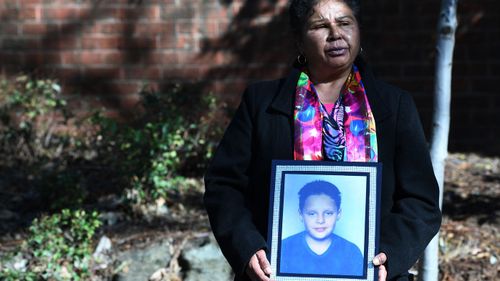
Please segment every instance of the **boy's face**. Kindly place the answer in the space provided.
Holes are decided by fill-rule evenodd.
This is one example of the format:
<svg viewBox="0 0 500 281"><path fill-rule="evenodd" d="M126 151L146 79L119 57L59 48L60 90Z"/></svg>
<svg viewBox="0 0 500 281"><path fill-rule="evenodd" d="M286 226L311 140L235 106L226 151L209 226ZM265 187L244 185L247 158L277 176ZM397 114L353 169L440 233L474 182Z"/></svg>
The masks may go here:
<svg viewBox="0 0 500 281"><path fill-rule="evenodd" d="M340 217L341 209L337 210L336 202L332 198L324 194L318 195L310 195L305 201L303 210L300 213L301 218L307 231L309 236L314 239L321 240L329 237L329 236L334 230L336 222Z"/></svg>

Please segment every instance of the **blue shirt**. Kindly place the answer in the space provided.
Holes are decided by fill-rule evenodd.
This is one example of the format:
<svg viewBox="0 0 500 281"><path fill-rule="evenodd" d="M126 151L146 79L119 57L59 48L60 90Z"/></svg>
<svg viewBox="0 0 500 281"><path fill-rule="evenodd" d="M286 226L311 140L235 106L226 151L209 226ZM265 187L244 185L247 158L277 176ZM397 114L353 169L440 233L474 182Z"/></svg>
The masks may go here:
<svg viewBox="0 0 500 281"><path fill-rule="evenodd" d="M339 236L332 234L332 242L327 250L323 254L319 255L312 251L309 247L306 241L306 232L301 232L282 240L278 273L305 274L355 276L363 276L364 271L363 260L363 255L357 246L351 242Z"/></svg>

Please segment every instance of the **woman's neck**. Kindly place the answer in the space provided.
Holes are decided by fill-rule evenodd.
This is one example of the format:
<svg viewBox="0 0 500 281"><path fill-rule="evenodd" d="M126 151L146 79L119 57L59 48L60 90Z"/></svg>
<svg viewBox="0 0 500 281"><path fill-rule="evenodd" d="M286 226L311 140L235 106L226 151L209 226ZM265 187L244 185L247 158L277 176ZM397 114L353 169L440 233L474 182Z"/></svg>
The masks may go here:
<svg viewBox="0 0 500 281"><path fill-rule="evenodd" d="M350 67L348 70L328 75L320 74L321 72L309 71L310 78L317 92L319 98L322 103L335 103L338 98L343 87L351 72Z"/></svg>
<svg viewBox="0 0 500 281"><path fill-rule="evenodd" d="M306 242L311 250L315 253L319 255L321 255L327 251L330 246L332 242L331 236L325 239L321 240L315 239L311 237L308 235L306 235Z"/></svg>

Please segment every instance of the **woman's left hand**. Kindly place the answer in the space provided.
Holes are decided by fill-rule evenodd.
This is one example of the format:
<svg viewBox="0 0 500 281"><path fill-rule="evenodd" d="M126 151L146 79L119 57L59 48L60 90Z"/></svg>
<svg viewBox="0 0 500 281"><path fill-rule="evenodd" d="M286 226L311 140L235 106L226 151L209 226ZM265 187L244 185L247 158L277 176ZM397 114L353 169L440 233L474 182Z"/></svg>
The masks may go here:
<svg viewBox="0 0 500 281"><path fill-rule="evenodd" d="M386 281L387 275L387 270L384 264L387 260L387 257L385 253L380 253L374 257L372 263L376 266L378 266L378 280L381 281Z"/></svg>

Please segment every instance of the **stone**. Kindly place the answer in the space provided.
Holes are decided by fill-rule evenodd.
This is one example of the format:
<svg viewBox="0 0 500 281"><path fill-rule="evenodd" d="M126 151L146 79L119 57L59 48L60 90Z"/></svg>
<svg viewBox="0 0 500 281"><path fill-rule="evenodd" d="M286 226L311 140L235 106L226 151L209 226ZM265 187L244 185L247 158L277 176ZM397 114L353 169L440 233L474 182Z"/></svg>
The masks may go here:
<svg viewBox="0 0 500 281"><path fill-rule="evenodd" d="M111 226L115 225L119 222L124 220L124 216L122 213L114 212L105 212L100 214L100 219L105 222L106 225Z"/></svg>
<svg viewBox="0 0 500 281"><path fill-rule="evenodd" d="M117 254L117 259L119 263L124 264L123 269L116 275L114 280L121 281L152 280L150 281L172 281L176 280L189 281L233 281L234 275L230 267L212 235L204 234L196 234L188 240L181 251L178 260L173 262L178 265L169 273L169 268L174 250L171 239L166 239L160 242L155 242L142 248L135 248L124 251Z"/></svg>
<svg viewBox="0 0 500 281"><path fill-rule="evenodd" d="M101 237L94 253L94 255L98 255L111 250L112 246L112 244L111 240L105 235Z"/></svg>
<svg viewBox="0 0 500 281"><path fill-rule="evenodd" d="M171 257L169 249L170 245L169 241L161 241L159 242L155 242L143 248L135 248L124 251L117 254L117 259L121 263L125 263L124 269L117 274L114 280L121 281L127 281L148 280L151 275L167 265Z"/></svg>
<svg viewBox="0 0 500 281"><path fill-rule="evenodd" d="M180 264L182 268L182 272L184 273L184 281L228 281L233 280L234 276L231 268L225 259L213 236L206 236L208 237L199 238L189 243L182 252L180 258Z"/></svg>
<svg viewBox="0 0 500 281"><path fill-rule="evenodd" d="M112 244L111 240L106 236L102 236L93 254L93 258L95 263L95 268L101 270L108 268L112 263L112 255L111 257Z"/></svg>

